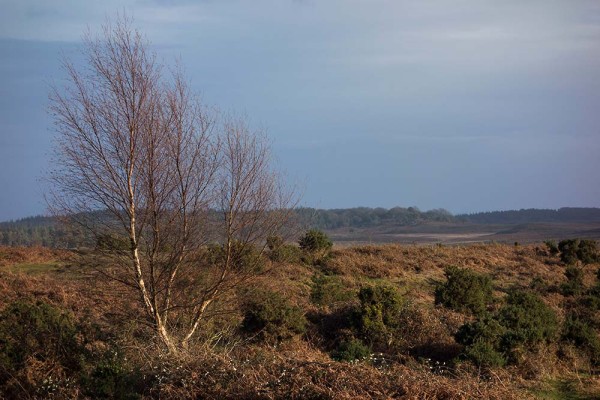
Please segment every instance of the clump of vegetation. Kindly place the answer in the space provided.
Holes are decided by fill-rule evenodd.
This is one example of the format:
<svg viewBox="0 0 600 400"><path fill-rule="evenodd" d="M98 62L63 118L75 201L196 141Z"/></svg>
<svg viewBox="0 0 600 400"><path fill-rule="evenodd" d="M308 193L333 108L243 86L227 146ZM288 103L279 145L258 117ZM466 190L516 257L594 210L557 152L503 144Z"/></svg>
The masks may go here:
<svg viewBox="0 0 600 400"><path fill-rule="evenodd" d="M284 239L279 236L271 236L267 238L266 244L269 250L268 256L271 261L282 263L296 263L300 262L302 255L301 250L296 246L292 244L285 243Z"/></svg>
<svg viewBox="0 0 600 400"><path fill-rule="evenodd" d="M456 341L466 347L461 356L479 366L492 367L498 367L502 366L506 363L506 359L502 351L502 343L507 330L497 319L487 315L475 321L464 325L458 331L455 336Z"/></svg>
<svg viewBox="0 0 600 400"><path fill-rule="evenodd" d="M300 249L304 252L307 257L306 260L310 263L317 264L323 261L328 255L333 245L333 243L325 233L316 229L311 229L300 238L298 242Z"/></svg>
<svg viewBox="0 0 600 400"><path fill-rule="evenodd" d="M435 302L451 309L463 312L469 312L477 315L485 311L488 305L493 301L492 292L493 291L491 278L486 275L477 274L467 269L451 266L445 269L446 282L437 286L435 293Z"/></svg>
<svg viewBox="0 0 600 400"><path fill-rule="evenodd" d="M130 244L126 238L117 235L115 234L107 233L98 235L96 242L96 250L111 251L126 251L130 249Z"/></svg>
<svg viewBox="0 0 600 400"><path fill-rule="evenodd" d="M338 304L342 304L354 298L355 294L353 291L347 289L339 277L320 274L315 274L312 279L312 287L310 297L311 302L319 306L323 306L332 307Z"/></svg>
<svg viewBox="0 0 600 400"><path fill-rule="evenodd" d="M562 339L569 342L582 349L588 354L593 365L598 366L600 365L600 339L596 331L588 322L581 319L578 316L570 315L565 321L562 334Z"/></svg>
<svg viewBox="0 0 600 400"><path fill-rule="evenodd" d="M513 290L507 295L506 303L498 312L498 322L507 329L502 341L502 346L506 351L510 351L521 345L534 345L547 341L551 341L555 336L558 331L559 326L557 317L553 310L543 302L539 296L531 292L522 290Z"/></svg>
<svg viewBox="0 0 600 400"><path fill-rule="evenodd" d="M550 288L550 287L546 281L541 277L537 276L532 279L530 283L529 288L534 291L542 294L547 293Z"/></svg>
<svg viewBox="0 0 600 400"><path fill-rule="evenodd" d="M554 256L558 254L559 254L560 251L557 244L555 240L547 240L543 242L546 246L550 255Z"/></svg>
<svg viewBox="0 0 600 400"><path fill-rule="evenodd" d="M544 342L548 342L554 339L559 327L557 318L554 312L543 302L539 296L531 292L520 290L512 290L507 297L506 302L495 315L483 315L473 322L463 325L454 336L457 342L466 346L462 356L479 366L496 367L501 366L508 362L519 362L514 356L515 351L524 346L530 347Z"/></svg>
<svg viewBox="0 0 600 400"><path fill-rule="evenodd" d="M144 380L142 374L127 365L122 355L117 350L110 350L101 357L95 360L95 365L88 374L84 375L81 380L81 384L85 395L95 398L134 399L139 399L144 387Z"/></svg>
<svg viewBox="0 0 600 400"><path fill-rule="evenodd" d="M580 295L585 291L585 287L583 279L584 275L583 270L576 266L572 265L568 265L565 271L565 275L568 281L561 285L561 291L563 295L568 296Z"/></svg>
<svg viewBox="0 0 600 400"><path fill-rule="evenodd" d="M73 372L81 369L81 358L83 350L77 339L78 330L72 317L68 312L42 301L34 302L18 301L8 306L0 315L0 382L4 383L10 376L18 374L32 359L42 362L56 363L63 369Z"/></svg>
<svg viewBox="0 0 600 400"><path fill-rule="evenodd" d="M230 260L228 261L231 269L237 272L259 272L265 267L265 261L261 252L252 244L239 241L232 241L230 251L225 246L227 245L212 244L206 249L205 256L209 264L217 265L225 263L229 253Z"/></svg>
<svg viewBox="0 0 600 400"><path fill-rule="evenodd" d="M19 300L8 305L0 314L0 398L3 394L10 398L33 398L61 397L70 398L72 389L79 384L80 377L85 375L86 361L90 361L87 352L83 345L80 331L72 314L61 308L42 301Z"/></svg>
<svg viewBox="0 0 600 400"><path fill-rule="evenodd" d="M390 346L397 338L400 320L399 318L405 303L398 290L390 286L377 285L379 286L366 287L361 289L358 295L360 302L357 318L357 324L361 337L375 348L384 349Z"/></svg>
<svg viewBox="0 0 600 400"><path fill-rule="evenodd" d="M371 349L367 346L361 341L353 337L352 339L341 341L336 349L331 353L331 357L335 360L339 361L354 362L363 360L368 358L371 353Z"/></svg>
<svg viewBox="0 0 600 400"><path fill-rule="evenodd" d="M277 343L291 338L297 335L305 333L307 321L302 310L298 307L291 305L285 297L278 293L265 290L255 290L246 295L242 305L243 319L241 329L246 334L260 340Z"/></svg>
<svg viewBox="0 0 600 400"><path fill-rule="evenodd" d="M575 264L578 260L585 264L595 263L599 259L597 245L596 241L587 239L566 239L559 242L558 247L560 253L561 261L567 264Z"/></svg>

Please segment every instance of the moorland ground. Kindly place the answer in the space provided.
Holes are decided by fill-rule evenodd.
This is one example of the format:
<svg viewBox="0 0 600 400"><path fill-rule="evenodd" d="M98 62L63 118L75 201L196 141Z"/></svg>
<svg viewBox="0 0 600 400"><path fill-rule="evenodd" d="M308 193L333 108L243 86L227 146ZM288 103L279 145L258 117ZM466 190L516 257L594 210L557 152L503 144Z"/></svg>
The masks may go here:
<svg viewBox="0 0 600 400"><path fill-rule="evenodd" d="M545 244L511 245L494 243L461 245L364 245L334 248L327 256L310 256L288 246L288 253L266 253L263 273L237 289L213 309L200 334L183 355L167 355L140 312L136 293L88 268L85 261L99 254L34 248L0 248L0 381L0 390L5 398L277 398L352 399L356 398L447 399L487 398L494 399L546 398L594 399L600 396L600 372L592 338L598 339L598 311L593 302L598 281L598 263L574 263L580 273L574 281L564 261ZM527 324L516 326L507 320L507 310L528 314L513 301L515 290L540 300L554 328L540 340L515 339ZM490 282L492 291L480 298L483 309L466 309L445 303L439 292L451 280L450 265L477 277L473 282ZM475 342L464 339L465 327L500 326L497 341L484 329ZM590 334L587 341L568 332L575 320Z"/></svg>

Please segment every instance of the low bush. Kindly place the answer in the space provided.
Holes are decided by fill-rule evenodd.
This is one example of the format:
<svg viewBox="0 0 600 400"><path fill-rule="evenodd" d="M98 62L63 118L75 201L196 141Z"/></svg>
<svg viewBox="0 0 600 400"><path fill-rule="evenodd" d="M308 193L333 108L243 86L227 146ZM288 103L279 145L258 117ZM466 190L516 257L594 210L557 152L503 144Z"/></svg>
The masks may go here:
<svg viewBox="0 0 600 400"><path fill-rule="evenodd" d="M456 341L465 346L461 357L481 366L501 366L508 362L518 362L513 355L516 350L524 346L530 347L545 342L550 342L555 338L559 327L557 318L553 310L544 303L539 296L531 292L520 290L512 290L508 295L505 303L496 315L482 315L475 321L462 326L455 335Z"/></svg>
<svg viewBox="0 0 600 400"><path fill-rule="evenodd" d="M437 286L435 293L435 302L448 308L463 312L469 312L475 314L479 314L485 311L488 304L493 301L492 294L492 282L490 276L477 274L469 270L452 266L445 269L446 282Z"/></svg>
<svg viewBox="0 0 600 400"><path fill-rule="evenodd" d="M568 265L565 271L565 275L568 281L561 285L561 291L563 295L568 296L580 295L585 291L585 287L583 279L584 278L584 274L582 269L576 266Z"/></svg>
<svg viewBox="0 0 600 400"><path fill-rule="evenodd" d="M305 332L307 322L303 312L300 308L290 305L286 298L279 293L263 290L256 290L246 294L242 304L243 319L241 328L243 332L259 340L276 343L288 339Z"/></svg>
<svg viewBox="0 0 600 400"><path fill-rule="evenodd" d="M25 368L27 363L33 359L43 363L53 363L60 366L62 370L73 372L78 371L82 368L83 349L77 339L78 330L71 314L57 307L41 301L34 302L18 301L9 305L0 315L0 384L4 383L9 377L16 375Z"/></svg>
<svg viewBox="0 0 600 400"><path fill-rule="evenodd" d="M513 290L507 295L506 304L498 311L498 322L507 329L503 337L502 346L507 352L521 345L534 345L546 341L551 341L555 336L559 328L558 320L553 310L543 302L539 296L531 292L520 290Z"/></svg>
<svg viewBox="0 0 600 400"><path fill-rule="evenodd" d="M600 366L600 339L597 333L591 325L588 322L581 319L576 316L569 316L565 321L562 334L562 339L572 343L579 348L580 348L590 357L590 361L596 366Z"/></svg>
<svg viewBox="0 0 600 400"><path fill-rule="evenodd" d="M299 247L304 253L302 258L305 263L310 264L319 265L326 261L333 244L329 237L323 232L316 229L310 230L298 240Z"/></svg>
<svg viewBox="0 0 600 400"><path fill-rule="evenodd" d="M554 256L558 254L559 254L560 251L557 244L555 240L547 240L543 242L546 246L550 255Z"/></svg>
<svg viewBox="0 0 600 400"><path fill-rule="evenodd" d="M504 355L492 344L484 341L478 341L466 347L462 356L474 364L483 367L501 367L505 365L507 361Z"/></svg>
<svg viewBox="0 0 600 400"><path fill-rule="evenodd" d="M299 245L302 250L312 253L320 252L324 251L328 251L332 248L333 244L329 237L325 233L321 231L316 229L312 229L299 239Z"/></svg>
<svg viewBox="0 0 600 400"><path fill-rule="evenodd" d="M271 261L282 263L297 263L301 261L302 253L300 248L292 244L286 244L282 237L278 236L271 236L267 238L266 243L269 250L268 256Z"/></svg>
<svg viewBox="0 0 600 400"><path fill-rule="evenodd" d="M359 361L366 359L371 355L371 349L359 340L353 338L353 339L342 341L335 350L331 353L331 357L335 360L340 361L352 362Z"/></svg>
<svg viewBox="0 0 600 400"><path fill-rule="evenodd" d="M502 366L507 362L501 350L502 342L503 338L506 333L506 328L500 324L497 320L487 315L475 321L462 326L455 335L456 342L466 346L460 358L468 360L479 366L492 367Z"/></svg>
<svg viewBox="0 0 600 400"><path fill-rule="evenodd" d="M343 303L345 303L354 298L355 295L353 291L347 289L339 277L335 276L329 276L321 274L318 274L312 277L312 288L310 298L311 302L319 306L324 306L331 307Z"/></svg>
<svg viewBox="0 0 600 400"><path fill-rule="evenodd" d="M94 366L87 374L82 377L81 384L84 394L93 398L126 399L140 399L143 392L145 382L141 373L127 366L122 356L116 350L110 350L99 359L95 360Z"/></svg>
<svg viewBox="0 0 600 400"><path fill-rule="evenodd" d="M128 251L130 248L130 244L128 239L124 237L114 234L107 233L99 235L96 240L96 250L115 251Z"/></svg>
<svg viewBox="0 0 600 400"><path fill-rule="evenodd" d="M264 267L265 263L260 250L251 244L234 241L231 246L230 259L230 268L236 271L249 271L260 272ZM206 249L205 256L206 260L209 264L220 265L227 261L227 250L224 245L218 244L212 244Z"/></svg>
<svg viewBox="0 0 600 400"><path fill-rule="evenodd" d="M365 342L371 345L375 348L384 349L389 346L396 340L400 321L399 318L403 308L404 302L399 292L392 286L375 286L362 288L358 295L360 301L360 305L357 316L357 321L358 329Z"/></svg>
<svg viewBox="0 0 600 400"><path fill-rule="evenodd" d="M575 264L578 260L585 264L595 263L599 259L597 245L596 241L587 239L567 239L559 242L558 246L560 253L561 261L567 264Z"/></svg>

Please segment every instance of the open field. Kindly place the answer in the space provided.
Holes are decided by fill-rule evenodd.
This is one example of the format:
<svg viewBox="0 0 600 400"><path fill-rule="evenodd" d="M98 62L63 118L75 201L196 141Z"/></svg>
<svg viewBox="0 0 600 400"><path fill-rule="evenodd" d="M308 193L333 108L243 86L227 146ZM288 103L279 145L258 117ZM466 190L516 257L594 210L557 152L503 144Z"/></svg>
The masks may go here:
<svg viewBox="0 0 600 400"><path fill-rule="evenodd" d="M455 341L454 335L463 324L474 320L474 316L435 304L435 288L445 282L444 267L455 265L492 278L494 302L487 307L490 313L497 311L513 288L530 290L542 298L563 324L575 299L562 293L560 287L566 282L564 265L557 256L550 255L542 244L513 246L495 243L459 245L366 245L336 248L327 259L314 265L301 262L268 262L266 271L218 306L220 316L206 324L188 354L175 357L166 355L139 310L135 293L87 268L73 253L21 248L0 248L0 313L18 302L41 301L63 310L71 316L79 332L77 342L83 346L79 356L86 361L74 370L59 355L47 356L32 353L9 378L0 371L0 388L6 397L55 398L92 398L100 396L117 398L378 399L459 399L478 398L501 399L597 399L600 395L600 373L581 349L560 339L560 332L550 343L521 348L518 362L501 367L481 368L459 358L464 347ZM351 334L343 315L358 306L356 295L362 288L377 286L395 287L404 300L398 341L390 346L372 345L370 357L355 361L337 361L332 358L341 336ZM290 307L297 307L307 319L306 329L283 340L273 341L246 335L241 328L243 314L238 306L246 291L258 289L283 294ZM582 266L585 287L594 287L599 263ZM454 240L473 238L465 233Z"/></svg>
<svg viewBox="0 0 600 400"><path fill-rule="evenodd" d="M337 244L397 243L410 244L414 243L423 244L433 244L437 243L448 244L487 243L491 242L508 243L530 243L541 242L548 239L559 240L563 238L576 237L600 240L600 223L596 222L589 223L536 223L514 224L483 224L461 223L426 223L410 226L382 226L370 228L346 228L327 231Z"/></svg>

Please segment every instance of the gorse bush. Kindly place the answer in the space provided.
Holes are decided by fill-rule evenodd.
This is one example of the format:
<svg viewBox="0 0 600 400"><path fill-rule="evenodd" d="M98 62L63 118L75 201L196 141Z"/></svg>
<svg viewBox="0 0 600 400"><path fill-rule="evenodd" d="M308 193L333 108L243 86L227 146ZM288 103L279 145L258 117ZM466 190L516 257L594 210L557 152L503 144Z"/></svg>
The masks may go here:
<svg viewBox="0 0 600 400"><path fill-rule="evenodd" d="M364 360L369 357L371 353L371 349L359 340L354 338L349 340L345 340L339 343L338 347L331 353L331 356L334 360L341 361L351 362Z"/></svg>
<svg viewBox="0 0 600 400"><path fill-rule="evenodd" d="M462 326L455 335L455 340L466 347L461 356L479 366L492 367L497 367L502 366L507 362L502 352L502 342L507 330L507 329L491 316L487 315L475 321Z"/></svg>
<svg viewBox="0 0 600 400"><path fill-rule="evenodd" d="M90 372L82 377L81 382L84 394L92 398L124 399L140 399L143 391L144 381L141 373L127 366L122 356L115 350L109 350L98 359L95 360L94 365Z"/></svg>
<svg viewBox="0 0 600 400"><path fill-rule="evenodd" d="M384 348L391 345L397 337L399 325L399 318L404 306L404 302L398 290L392 287L386 286L374 286L361 289L358 295L360 302L357 318L358 329L363 339L375 348Z"/></svg>
<svg viewBox="0 0 600 400"><path fill-rule="evenodd" d="M568 281L561 285L561 291L563 295L568 296L580 295L585 291L585 287L583 279L584 278L584 274L582 269L576 266L568 265L565 271L565 275Z"/></svg>
<svg viewBox="0 0 600 400"><path fill-rule="evenodd" d="M270 236L267 240L266 244L269 250L268 256L271 261L283 263L296 263L300 262L302 256L302 252L299 247L292 244L286 244L283 239L279 236Z"/></svg>
<svg viewBox="0 0 600 400"><path fill-rule="evenodd" d="M251 244L237 241L232 242L229 264L231 269L237 272L259 272L265 267L265 261L262 256L261 251ZM217 265L222 264L226 261L227 255L227 250L224 245L216 244L212 244L206 249L205 258L208 263Z"/></svg>
<svg viewBox="0 0 600 400"><path fill-rule="evenodd" d="M562 339L573 344L584 351L589 356L591 363L597 366L600 365L600 339L598 334L590 324L576 316L570 315L565 321L562 334Z"/></svg>
<svg viewBox="0 0 600 400"><path fill-rule="evenodd" d="M448 308L463 312L469 312L475 314L480 314L486 310L486 306L493 301L492 294L492 283L491 278L485 275L477 274L467 269L451 266L445 269L446 282L437 286L435 293L435 302Z"/></svg>
<svg viewBox="0 0 600 400"><path fill-rule="evenodd" d="M558 254L560 251L556 242L557 241L551 240L547 240L543 242L546 246L550 255L554 256Z"/></svg>
<svg viewBox="0 0 600 400"><path fill-rule="evenodd" d="M333 244L329 237L323 232L319 230L315 229L311 229L303 236L299 239L298 243L300 248L305 251L312 254L320 253L322 254L327 252L332 249Z"/></svg>
<svg viewBox="0 0 600 400"><path fill-rule="evenodd" d="M99 235L96 240L96 250L117 251L126 251L130 249L130 244L128 239L121 236L114 234L110 234L108 233Z"/></svg>
<svg viewBox="0 0 600 400"><path fill-rule="evenodd" d="M477 341L466 347L462 355L463 358L468 360L477 366L488 367L501 367L505 365L507 361L503 353L499 351L497 347L488 342L481 340L482 341Z"/></svg>
<svg viewBox="0 0 600 400"><path fill-rule="evenodd" d="M279 293L263 290L255 290L246 294L242 304L243 319L241 328L243 332L260 340L277 343L290 338L294 336L305 332L307 322L303 312L300 308L290 305L286 298Z"/></svg>
<svg viewBox="0 0 600 400"><path fill-rule="evenodd" d="M507 296L506 303L498 312L498 322L507 329L503 339L503 347L507 350L511 350L522 344L533 345L546 341L550 341L554 338L558 331L559 327L557 316L551 308L545 304L539 296L531 292L520 290L513 290Z"/></svg>
<svg viewBox="0 0 600 400"><path fill-rule="evenodd" d="M599 259L597 245L596 241L585 239L567 239L559 242L558 246L560 253L561 260L566 264L573 264L580 260L584 264L588 264L596 262Z"/></svg>
<svg viewBox="0 0 600 400"><path fill-rule="evenodd" d="M312 288L310 296L311 302L319 306L336 306L334 305L347 302L355 297L355 293L352 291L347 289L339 277L335 276L329 276L321 274L316 274L312 279Z"/></svg>
<svg viewBox="0 0 600 400"><path fill-rule="evenodd" d="M307 256L306 261L313 264L318 264L326 257L333 246L333 243L325 233L317 229L311 229L298 240L298 244Z"/></svg>
<svg viewBox="0 0 600 400"><path fill-rule="evenodd" d="M528 347L553 340L558 332L559 327L556 315L537 295L531 292L520 290L512 290L507 297L506 302L495 315L482 315L476 321L465 324L455 334L456 341L465 346L462 357L478 365L490 367L501 366L510 361L517 362L512 355L516 349L524 346Z"/></svg>
<svg viewBox="0 0 600 400"><path fill-rule="evenodd" d="M27 360L34 359L40 362L46 362L58 364L64 370L73 372L78 371L82 368L83 349L77 339L78 330L70 313L42 301L33 302L19 301L8 306L0 315L0 383L4 383L11 375L15 375L26 366Z"/></svg>

